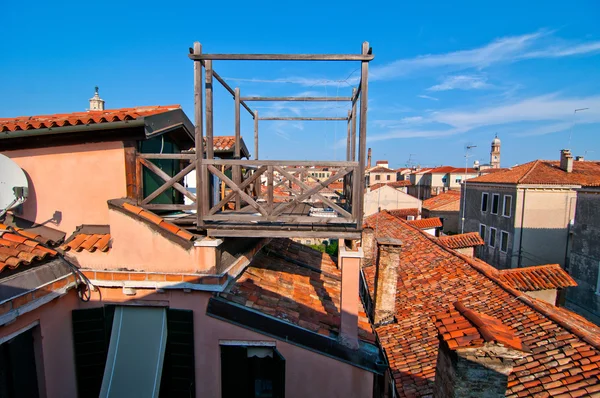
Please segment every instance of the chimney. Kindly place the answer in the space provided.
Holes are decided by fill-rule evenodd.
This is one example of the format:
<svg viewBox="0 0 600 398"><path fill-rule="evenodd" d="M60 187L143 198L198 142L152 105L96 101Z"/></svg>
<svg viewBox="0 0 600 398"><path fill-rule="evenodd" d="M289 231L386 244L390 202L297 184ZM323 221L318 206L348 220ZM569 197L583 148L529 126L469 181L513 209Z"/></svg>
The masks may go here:
<svg viewBox="0 0 600 398"><path fill-rule="evenodd" d="M372 149L370 148L368 148L368 152L367 167L368 168L370 169L371 167L372 151Z"/></svg>
<svg viewBox="0 0 600 398"><path fill-rule="evenodd" d="M92 111L102 111L106 108L104 107L105 101L100 98L99 95L99 88L97 85L95 88L95 93L93 97L89 100L89 105L90 103L89 110Z"/></svg>
<svg viewBox="0 0 600 398"><path fill-rule="evenodd" d="M340 240L338 266L341 270L341 275L342 279L341 283L340 306L341 311L340 322L340 330L339 339L341 343L352 349L359 349L358 334L358 316L360 297L359 285L360 275L360 264L363 257L363 251L360 247L357 251L345 246L344 240Z"/></svg>
<svg viewBox="0 0 600 398"><path fill-rule="evenodd" d="M515 361L529 355L529 350L515 334L513 330L506 326L498 319L467 309L462 302L456 302L452 310L435 316L435 324L439 333L439 346L433 390L433 398L450 397L484 397L496 398L505 397L508 383L508 378L513 369Z"/></svg>
<svg viewBox="0 0 600 398"><path fill-rule="evenodd" d="M583 161L585 160L584 157L585 156L576 156L575 160L578 161Z"/></svg>
<svg viewBox="0 0 600 398"><path fill-rule="evenodd" d="M400 262L401 241L397 239L387 238L377 238L377 253L374 296L374 325L379 325L391 323L395 321L395 306L397 285L398 273Z"/></svg>
<svg viewBox="0 0 600 398"><path fill-rule="evenodd" d="M568 173L572 172L573 168L573 158L571 152L567 149L563 149L562 151L561 149L560 168Z"/></svg>
<svg viewBox="0 0 600 398"><path fill-rule="evenodd" d="M373 265L374 260L376 255L376 247L375 233L374 229L370 228L364 228L362 232L362 240L361 245L365 256L361 264L362 268L367 267Z"/></svg>

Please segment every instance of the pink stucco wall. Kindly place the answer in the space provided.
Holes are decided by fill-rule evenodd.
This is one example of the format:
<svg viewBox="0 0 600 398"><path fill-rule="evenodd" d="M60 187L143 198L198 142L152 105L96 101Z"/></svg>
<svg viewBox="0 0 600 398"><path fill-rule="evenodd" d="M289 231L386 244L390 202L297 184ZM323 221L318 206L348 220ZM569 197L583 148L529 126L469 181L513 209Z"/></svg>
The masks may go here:
<svg viewBox="0 0 600 398"><path fill-rule="evenodd" d="M163 236L147 224L119 211L109 209L108 214L112 243L112 248L106 253L90 252L69 253L69 256L76 258L79 265L84 268L90 268L100 270L116 270L125 268L131 270L150 272L179 273L215 273L217 251L215 247L194 247L187 249Z"/></svg>
<svg viewBox="0 0 600 398"><path fill-rule="evenodd" d="M65 146L8 151L2 153L12 159L28 174L29 184L29 198L23 206L24 211L21 217L39 223L43 223L53 219L48 225L69 234L80 224L108 224L108 215L107 200L126 196L125 156L122 142L105 142ZM55 214L59 215L60 221L55 223Z"/></svg>

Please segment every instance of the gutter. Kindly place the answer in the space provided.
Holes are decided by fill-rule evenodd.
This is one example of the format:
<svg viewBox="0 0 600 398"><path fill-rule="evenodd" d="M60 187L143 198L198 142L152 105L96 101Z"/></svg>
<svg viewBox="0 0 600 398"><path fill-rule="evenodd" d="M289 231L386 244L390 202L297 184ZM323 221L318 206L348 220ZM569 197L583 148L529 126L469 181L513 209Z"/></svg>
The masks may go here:
<svg viewBox="0 0 600 398"><path fill-rule="evenodd" d="M36 136L53 135L74 133L90 131L123 129L122 128L142 127L145 126L145 117L132 120L103 123L97 123L81 125L48 128L27 130L11 131L0 133L0 140Z"/></svg>

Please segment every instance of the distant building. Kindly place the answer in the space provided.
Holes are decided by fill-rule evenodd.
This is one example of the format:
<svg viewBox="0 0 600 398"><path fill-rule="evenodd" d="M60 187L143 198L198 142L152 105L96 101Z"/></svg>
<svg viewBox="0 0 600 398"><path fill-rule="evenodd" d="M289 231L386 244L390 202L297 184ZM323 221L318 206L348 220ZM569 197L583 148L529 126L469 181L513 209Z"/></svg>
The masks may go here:
<svg viewBox="0 0 600 398"><path fill-rule="evenodd" d="M478 257L500 269L513 268L539 264L556 263L565 266L569 236L569 226L574 217L577 198L576 189L600 184L600 162L574 161L570 151L562 150L560 162L537 160L499 172L483 175L466 182L466 199L461 207L461 217L465 216L465 232L478 232L486 242L486 246L479 248Z"/></svg>
<svg viewBox="0 0 600 398"><path fill-rule="evenodd" d="M442 220L444 233L459 233L459 217L461 196L460 191L449 191L423 201L423 218L438 217Z"/></svg>
<svg viewBox="0 0 600 398"><path fill-rule="evenodd" d="M411 182L413 186L409 188L409 193L414 196L424 200L450 190L460 190L461 183L466 179L474 178L479 175L479 171L473 168L469 168L448 166L441 166L435 168L417 172L411 175Z"/></svg>
<svg viewBox="0 0 600 398"><path fill-rule="evenodd" d="M395 182L397 179L397 175L396 171L389 168L389 162L386 160L381 160L376 162L376 166L372 168L368 168L365 175L367 187L379 183L384 183Z"/></svg>
<svg viewBox="0 0 600 398"><path fill-rule="evenodd" d="M423 203L418 199L389 185L385 185L365 193L364 202L364 212L365 216L368 216L382 210L386 210L412 208L418 208L420 212Z"/></svg>

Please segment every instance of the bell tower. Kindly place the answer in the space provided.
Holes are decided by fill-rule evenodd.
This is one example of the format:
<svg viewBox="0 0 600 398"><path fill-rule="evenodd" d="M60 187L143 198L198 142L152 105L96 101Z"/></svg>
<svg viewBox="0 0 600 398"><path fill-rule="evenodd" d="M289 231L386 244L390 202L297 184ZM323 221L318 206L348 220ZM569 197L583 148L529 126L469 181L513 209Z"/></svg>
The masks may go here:
<svg viewBox="0 0 600 398"><path fill-rule="evenodd" d="M490 164L492 168L500 168L500 150L501 142L496 135L491 145L490 160Z"/></svg>
<svg viewBox="0 0 600 398"><path fill-rule="evenodd" d="M100 98L99 95L98 90L99 92L99 88L97 85L95 88L95 93L93 97L89 100L90 105L89 108L90 111L102 111L105 109L104 106L105 101Z"/></svg>

